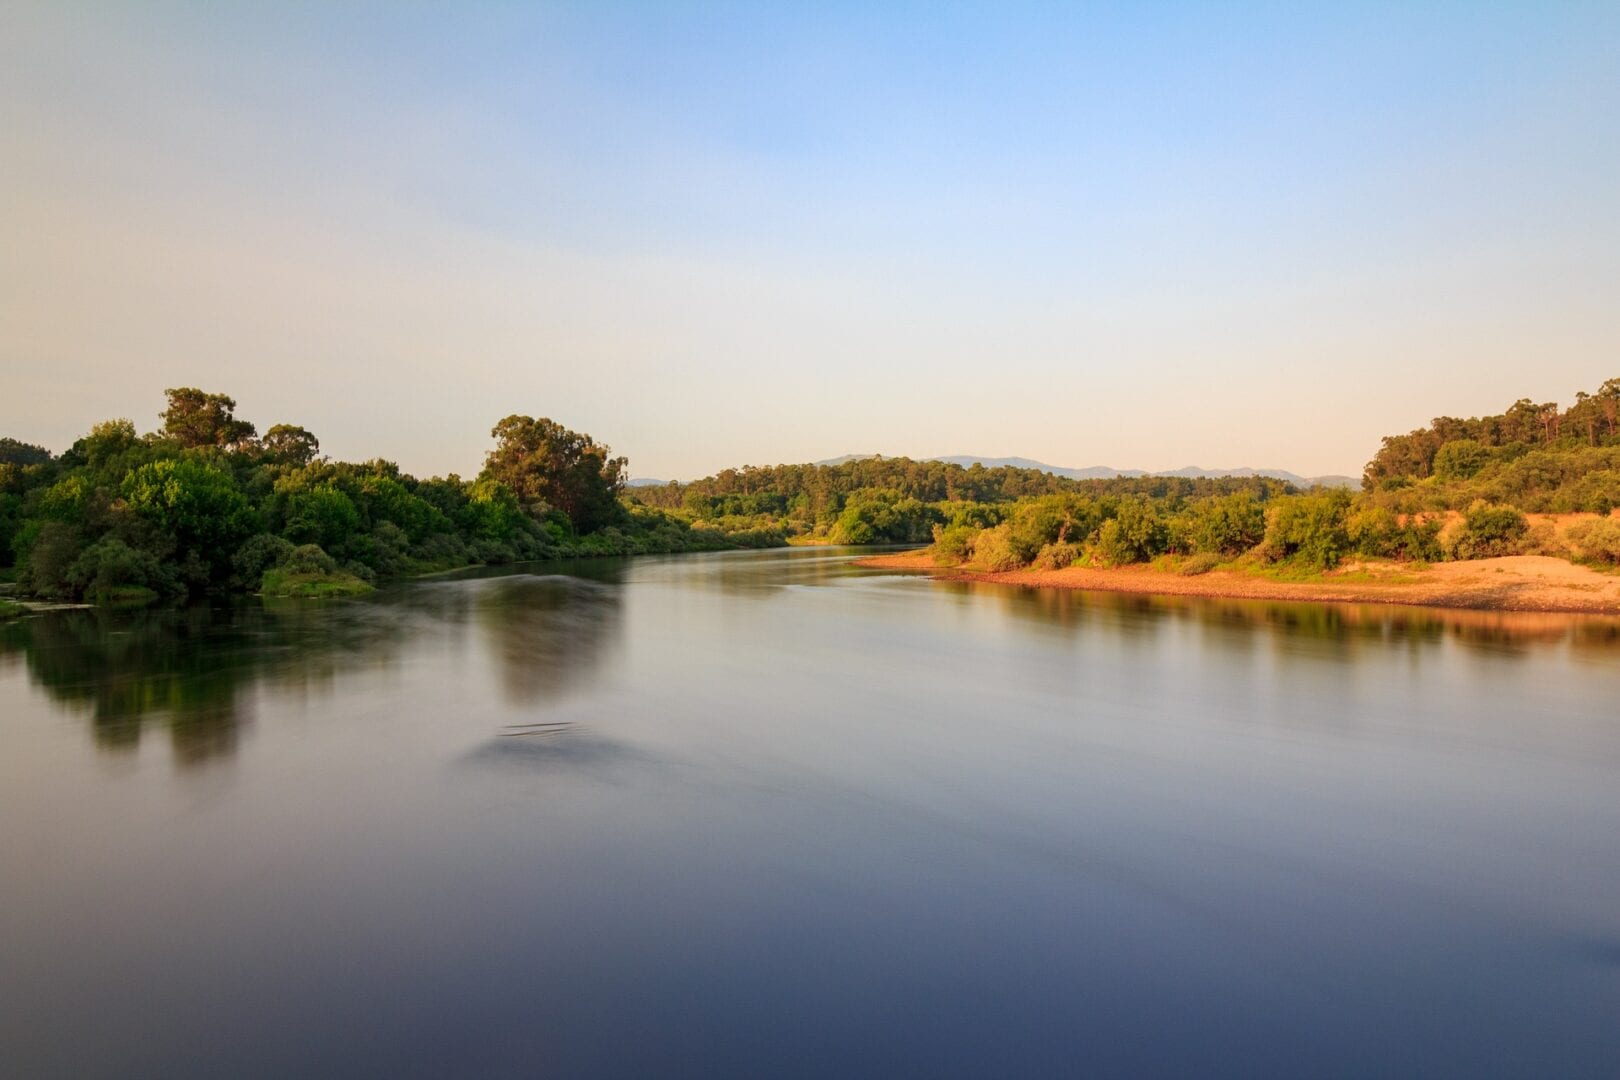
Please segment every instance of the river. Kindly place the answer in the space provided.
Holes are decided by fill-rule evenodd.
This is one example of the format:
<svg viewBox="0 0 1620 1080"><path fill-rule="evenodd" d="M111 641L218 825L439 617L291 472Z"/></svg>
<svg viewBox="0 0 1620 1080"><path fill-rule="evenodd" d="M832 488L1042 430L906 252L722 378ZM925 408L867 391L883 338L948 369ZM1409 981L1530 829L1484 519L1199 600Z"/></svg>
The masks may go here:
<svg viewBox="0 0 1620 1080"><path fill-rule="evenodd" d="M557 1075L1613 1075L1620 1066L1620 622L1594 619L1124 597L942 582L851 567L849 551L801 549L522 567L407 583L359 601L262 603L131 613L60 611L0 626L0 1053L11 1076Z"/></svg>

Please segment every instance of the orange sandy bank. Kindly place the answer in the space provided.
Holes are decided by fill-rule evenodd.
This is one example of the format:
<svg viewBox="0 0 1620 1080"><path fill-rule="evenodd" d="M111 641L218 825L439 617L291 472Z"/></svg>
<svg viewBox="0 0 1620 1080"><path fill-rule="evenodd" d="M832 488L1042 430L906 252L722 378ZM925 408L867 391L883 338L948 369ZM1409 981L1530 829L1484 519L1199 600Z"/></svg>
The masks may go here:
<svg viewBox="0 0 1620 1080"><path fill-rule="evenodd" d="M1311 582L1286 582L1223 569L1191 577L1142 565L1107 569L1072 567L1060 570L1022 570L993 573L936 566L924 551L862 557L855 565L882 569L927 571L939 578L1027 586L1134 593L1271 600L1395 604L1483 610L1620 614L1620 576L1606 574L1553 557L1519 556L1437 564L1421 570L1390 566L1371 566L1329 573Z"/></svg>

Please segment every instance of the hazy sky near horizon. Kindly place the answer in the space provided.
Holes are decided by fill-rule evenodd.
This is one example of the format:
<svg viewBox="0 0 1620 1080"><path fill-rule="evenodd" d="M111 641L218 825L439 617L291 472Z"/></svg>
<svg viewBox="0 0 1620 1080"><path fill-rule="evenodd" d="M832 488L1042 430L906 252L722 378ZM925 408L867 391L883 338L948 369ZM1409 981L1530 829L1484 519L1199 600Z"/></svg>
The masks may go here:
<svg viewBox="0 0 1620 1080"><path fill-rule="evenodd" d="M944 4L36 4L5 0L0 24L0 432L62 449L97 420L124 415L151 429L168 385L231 392L248 420L304 423L340 458L390 457L414 473L476 472L495 420L513 412L548 416L608 442L642 476L690 478L728 465L812 460L845 453L1022 455L1061 465L1282 467L1305 473L1357 472L1384 435L1438 415L1498 411L1520 395L1562 402L1620 372L1620 4L1080 5Z"/></svg>

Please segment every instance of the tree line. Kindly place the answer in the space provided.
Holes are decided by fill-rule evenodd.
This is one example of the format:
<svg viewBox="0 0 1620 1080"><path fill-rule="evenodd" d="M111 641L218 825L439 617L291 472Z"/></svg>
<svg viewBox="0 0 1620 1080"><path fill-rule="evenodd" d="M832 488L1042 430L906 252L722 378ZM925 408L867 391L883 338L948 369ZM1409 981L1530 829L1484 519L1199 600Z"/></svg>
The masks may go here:
<svg viewBox="0 0 1620 1080"><path fill-rule="evenodd" d="M1223 493L1125 492L1095 496L1067 493L1019 499L987 519L941 523L933 527L932 550L939 563L1002 570L1028 566L1058 568L1077 563L1106 566L1161 560L1181 572L1198 573L1226 563L1282 570L1322 571L1352 557L1422 562L1526 554L1563 557L1605 568L1620 566L1620 522L1611 513L1620 503L1620 379L1610 379L1594 393L1581 392L1569 408L1522 399L1499 415L1462 419L1443 416L1424 429L1387 437L1364 471L1363 491L1264 489ZM1531 522L1529 515L1564 515Z"/></svg>
<svg viewBox="0 0 1620 1080"><path fill-rule="evenodd" d="M762 541L755 535L730 536L682 516L621 502L625 461L589 437L544 418L509 416L493 427L494 443L478 476L416 479L390 461L340 462L321 455L318 437L300 425L279 423L262 432L237 414L233 398L192 388L169 389L159 429L142 435L127 418L100 423L60 455L10 438L0 438L0 570L34 596L67 600L136 601L193 596L212 591L269 591L300 596L361 592L374 581L479 563L659 551L713 550Z"/></svg>
<svg viewBox="0 0 1620 1080"><path fill-rule="evenodd" d="M1066 478L1044 471L1006 466L992 467L875 456L827 465L784 465L730 469L697 481L629 489L627 498L643 505L685 512L692 520L726 528L751 527L778 531L789 537L845 544L926 542L934 526L947 524L964 514L986 520L1017 500L1060 494L1102 499L1126 496L1178 501L1248 489L1266 496L1293 490L1286 482L1267 478L1147 476L1088 479Z"/></svg>
<svg viewBox="0 0 1620 1080"><path fill-rule="evenodd" d="M1427 426L1405 434L1387 436L1363 473L1363 490L1386 494L1385 504L1413 509L1462 509L1479 499L1508 503L1529 511L1609 513L1620 501L1620 378L1606 380L1595 392L1580 391L1568 408L1523 397L1499 414L1471 418L1437 417Z"/></svg>
<svg viewBox="0 0 1620 1080"><path fill-rule="evenodd" d="M474 564L580 556L711 550L801 542L930 544L939 561L1001 570L1020 566L1113 565L1169 558L1189 573L1231 561L1320 571L1351 557L1428 561L1527 552L1568 556L1603 566L1620 562L1620 426L1620 378L1564 408L1523 399L1496 417L1438 418L1428 428L1386 438L1365 471L1362 493L1296 488L1270 478L1151 476L1075 480L1036 470L878 457L831 464L732 468L690 483L627 488L627 461L590 437L548 419L512 415L493 426L493 444L477 477L412 478L389 461L339 462L322 455L318 438L302 426L279 422L260 434L226 395L189 388L170 389L158 429L141 435L127 418L99 424L62 454L0 437L0 572L33 596L137 602L225 590L320 596L362 591L377 581ZM1526 513L1586 513L1590 520L1530 523Z"/></svg>

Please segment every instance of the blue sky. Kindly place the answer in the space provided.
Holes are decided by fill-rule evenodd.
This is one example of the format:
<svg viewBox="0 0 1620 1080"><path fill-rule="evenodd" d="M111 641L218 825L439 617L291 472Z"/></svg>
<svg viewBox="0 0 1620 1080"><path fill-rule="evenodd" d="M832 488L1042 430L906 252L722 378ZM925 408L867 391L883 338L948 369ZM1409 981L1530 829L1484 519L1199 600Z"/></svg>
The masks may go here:
<svg viewBox="0 0 1620 1080"><path fill-rule="evenodd" d="M0 426L60 449L96 420L122 414L150 426L169 384L230 391L251 420L304 422L341 457L386 456L419 473L475 470L495 419L512 412L547 415L605 439L642 475L693 477L732 464L806 460L850 452L1019 454L1076 466L1268 465L1308 472L1357 471L1383 435L1441 413L1495 410L1521 395L1562 401L1620 371L1620 7L1612 5L693 5L12 5L0 44L0 119L9 135L0 201Z"/></svg>

